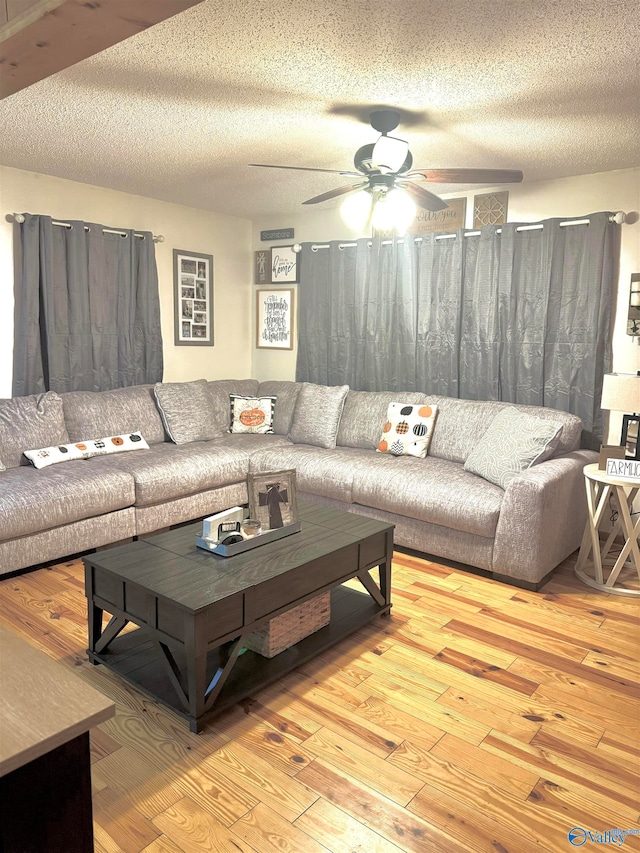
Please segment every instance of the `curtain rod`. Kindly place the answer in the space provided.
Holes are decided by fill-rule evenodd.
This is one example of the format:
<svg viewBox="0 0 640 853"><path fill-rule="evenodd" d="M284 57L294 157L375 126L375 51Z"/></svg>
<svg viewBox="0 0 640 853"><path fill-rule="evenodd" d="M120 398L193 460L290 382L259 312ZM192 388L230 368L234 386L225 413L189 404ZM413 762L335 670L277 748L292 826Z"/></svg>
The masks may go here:
<svg viewBox="0 0 640 853"><path fill-rule="evenodd" d="M71 229L74 226L70 223L60 221L52 220L52 225L54 225ZM103 228L103 233L118 234L124 237L128 236L125 232L107 228ZM14 221L21 224L26 220L24 214L14 213L13 216ZM153 243L160 243L164 242L164 235L153 235ZM134 236L144 239L144 235L134 231ZM90 231L89 226L85 225L83 230Z"/></svg>
<svg viewBox="0 0 640 853"><path fill-rule="evenodd" d="M626 213L619 211L607 217L610 223L621 224L625 222L626 218ZM589 218L583 218L582 219L562 221L558 224L561 227L591 223ZM544 228L544 224L539 223L528 225L523 225L516 228L516 232L534 230L540 230ZM440 234L435 237L436 241L440 240L453 239L457 237L456 233ZM330 248L330 244L313 244L311 248L313 252L321 249ZM462 233L466 237L481 235L481 230L467 231ZM340 249L354 247L358 244L352 242L339 244ZM381 245L391 245L393 240L382 240ZM415 244L423 241L422 236L416 236L414 240ZM404 239L401 238L395 241L398 243L404 243ZM499 234L502 233L502 228L498 228L495 233Z"/></svg>

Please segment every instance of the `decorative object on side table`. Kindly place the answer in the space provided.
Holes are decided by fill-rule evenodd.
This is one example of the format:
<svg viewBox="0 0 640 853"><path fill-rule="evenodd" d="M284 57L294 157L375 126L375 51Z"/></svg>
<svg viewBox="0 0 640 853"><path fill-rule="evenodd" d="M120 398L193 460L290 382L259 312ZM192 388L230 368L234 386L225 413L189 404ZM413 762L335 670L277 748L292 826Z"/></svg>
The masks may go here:
<svg viewBox="0 0 640 853"><path fill-rule="evenodd" d="M627 374L617 373L605 374L604 378L601 403L601 408L606 410L624 412L623 418L620 444L625 448L625 459L640 460L640 442L638 441L640 421L640 371L636 374Z"/></svg>
<svg viewBox="0 0 640 853"><path fill-rule="evenodd" d="M173 249L174 271L174 342L176 346L214 346L213 325L213 255L183 250Z"/></svg>
<svg viewBox="0 0 640 853"><path fill-rule="evenodd" d="M249 500L249 510L251 518L259 520L265 530L271 530L287 526L298 521L297 497L296 488L296 469L286 469L281 471L247 475L247 485Z"/></svg>

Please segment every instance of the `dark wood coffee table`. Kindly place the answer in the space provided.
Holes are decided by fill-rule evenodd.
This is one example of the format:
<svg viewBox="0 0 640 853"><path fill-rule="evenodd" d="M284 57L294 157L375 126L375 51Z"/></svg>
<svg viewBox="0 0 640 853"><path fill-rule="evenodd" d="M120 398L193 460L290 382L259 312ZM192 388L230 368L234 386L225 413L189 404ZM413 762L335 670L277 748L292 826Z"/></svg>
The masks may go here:
<svg viewBox="0 0 640 853"><path fill-rule="evenodd" d="M201 521L88 556L84 560L89 629L89 660L108 667L188 720L192 731L199 732L207 719L257 691L391 609L390 597L393 525L335 509L300 502L301 531L233 557L224 558L196 548L195 539L202 529ZM243 648L247 637L271 619L327 590L331 590L331 623L270 660ZM359 578L363 591L341 585L350 578ZM370 569L378 567L378 583L370 576ZM112 616L103 629L103 610ZM122 633L129 622L139 627Z"/></svg>

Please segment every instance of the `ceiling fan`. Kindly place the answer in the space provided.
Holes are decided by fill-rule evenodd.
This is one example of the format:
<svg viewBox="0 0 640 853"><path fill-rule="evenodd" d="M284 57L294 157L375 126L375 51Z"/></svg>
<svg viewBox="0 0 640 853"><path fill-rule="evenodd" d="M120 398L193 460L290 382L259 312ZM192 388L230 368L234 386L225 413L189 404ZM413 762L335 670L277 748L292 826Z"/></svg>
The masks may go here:
<svg viewBox="0 0 640 853"><path fill-rule="evenodd" d="M350 193L364 190L372 195L374 203L385 198L390 191L396 189L405 190L417 206L435 212L449 207L444 200L419 184L424 183L498 184L523 181L523 173L518 170L461 168L439 169L412 169L413 159L407 141L388 135L400 124L401 112L391 109L376 109L369 114L372 128L381 134L376 143L364 145L357 150L353 160L356 171L326 169L309 167L262 164L248 164L257 167L333 173L352 178L357 178L358 182L337 188L308 199L302 204L316 204Z"/></svg>

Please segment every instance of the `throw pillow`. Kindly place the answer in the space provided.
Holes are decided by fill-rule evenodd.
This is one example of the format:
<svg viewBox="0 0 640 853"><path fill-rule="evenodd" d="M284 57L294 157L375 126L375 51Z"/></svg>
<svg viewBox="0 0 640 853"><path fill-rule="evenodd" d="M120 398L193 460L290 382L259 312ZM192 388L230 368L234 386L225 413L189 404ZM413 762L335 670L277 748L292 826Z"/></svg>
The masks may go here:
<svg viewBox="0 0 640 853"><path fill-rule="evenodd" d="M190 382L158 383L153 388L165 429L171 441L179 445L191 442L212 439L220 434L215 425L215 409L213 395L206 380L202 379Z"/></svg>
<svg viewBox="0 0 640 853"><path fill-rule="evenodd" d="M276 396L255 397L230 394L231 419L229 433L272 434L274 431L273 426Z"/></svg>
<svg viewBox="0 0 640 853"><path fill-rule="evenodd" d="M323 447L329 449L335 448L340 420L349 386L324 386L311 383L302 383L296 402L292 423L288 436L292 442Z"/></svg>
<svg viewBox="0 0 640 853"><path fill-rule="evenodd" d="M422 458L426 458L433 433L438 409L436 405L414 404L408 404L392 402L388 407L386 420L378 446L377 451L383 453L389 453L396 456L407 455Z"/></svg>
<svg viewBox="0 0 640 853"><path fill-rule="evenodd" d="M39 469L62 462L90 458L94 456L111 454L134 450L149 449L149 445L138 431L127 435L111 436L100 439L61 445L27 451L23 453L35 467Z"/></svg>
<svg viewBox="0 0 640 853"><path fill-rule="evenodd" d="M536 464L540 463L552 455L560 440L562 424L542 419L522 412L510 406L498 413L464 463L464 470L474 473L504 489L514 477Z"/></svg>

